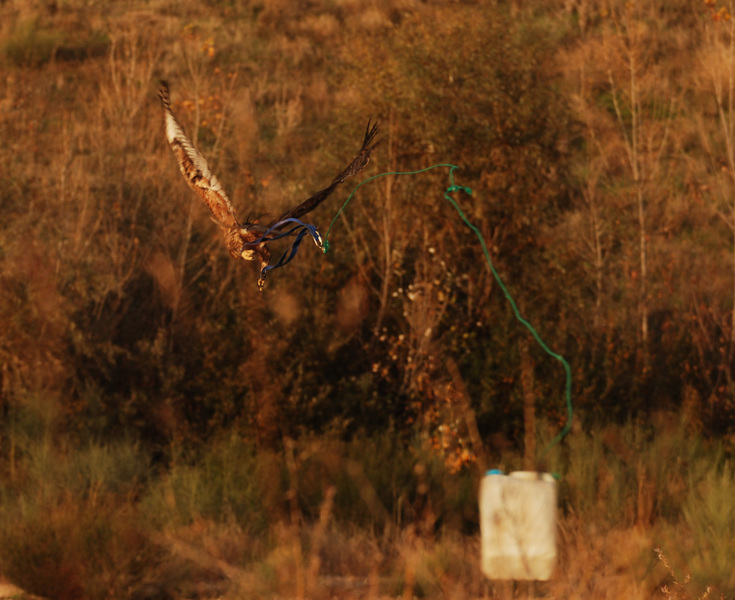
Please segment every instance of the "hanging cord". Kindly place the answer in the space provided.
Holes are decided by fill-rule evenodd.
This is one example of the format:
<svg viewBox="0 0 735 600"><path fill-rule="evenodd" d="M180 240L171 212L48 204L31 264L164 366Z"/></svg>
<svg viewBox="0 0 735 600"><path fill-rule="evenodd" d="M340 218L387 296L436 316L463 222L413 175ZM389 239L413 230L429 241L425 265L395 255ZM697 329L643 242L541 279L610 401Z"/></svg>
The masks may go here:
<svg viewBox="0 0 735 600"><path fill-rule="evenodd" d="M324 238L324 241L322 247L323 252L326 253L329 249L328 236L337 219L347 205L352 199L358 189L363 185L374 180L385 176L394 175L414 175L423 173L436 168L445 167L451 168L450 177L453 170L459 168L459 167L449 164L437 164L426 168L414 171L400 172L388 172L375 175L361 182L355 187L342 206L337 212L330 225ZM469 188L465 188L470 193Z"/></svg>
<svg viewBox="0 0 735 600"><path fill-rule="evenodd" d="M570 366L563 356L551 350L533 327L521 314L516 304L496 270L492 261L483 236L477 227L471 223L454 198L450 194L461 190L469 195L473 194L471 188L454 184L454 171L460 168L455 165L443 163L434 165L417 171L382 173L371 177L358 184L334 217L325 236L321 247L325 254L329 249L328 236L336 220L353 197L355 193L362 185L380 177L391 175L416 175L437 168L445 167L450 169L449 176L450 184L444 194L444 198L451 203L464 223L474 232L480 243L485 258L490 270L511 307L517 320L528 329L540 346L548 355L562 363L565 371L566 380L565 387L565 396L567 412L567 419L565 424L558 434L547 446L541 454L541 458L570 431L573 418L573 410L571 396L572 374Z"/></svg>
<svg viewBox="0 0 735 600"><path fill-rule="evenodd" d="M318 248L322 248L323 244L322 239L315 225L303 222L294 218L287 218L274 224L258 239L247 243L246 246L255 246L261 243L282 239L296 233L296 238L289 247L282 255L276 264L264 267L261 272L263 277L269 271L283 266L289 263L294 257L302 240L307 234L311 236ZM282 231L278 231L280 227L289 223L294 223L295 225L289 229Z"/></svg>

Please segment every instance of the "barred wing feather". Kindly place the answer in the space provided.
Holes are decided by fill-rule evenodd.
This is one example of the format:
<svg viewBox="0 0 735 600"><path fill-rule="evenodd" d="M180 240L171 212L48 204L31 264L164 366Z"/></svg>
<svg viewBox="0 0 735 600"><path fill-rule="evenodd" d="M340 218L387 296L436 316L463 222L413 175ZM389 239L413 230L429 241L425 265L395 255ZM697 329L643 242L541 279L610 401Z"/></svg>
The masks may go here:
<svg viewBox="0 0 735 600"><path fill-rule="evenodd" d="M168 142L177 160L181 172L189 186L196 192L208 207L216 220L222 227L229 228L238 224L230 201L217 178L210 170L206 160L193 145L174 116L171 109L168 85L163 81L159 93L163 105L165 132Z"/></svg>
<svg viewBox="0 0 735 600"><path fill-rule="evenodd" d="M372 143L379 130L377 123L371 125L370 121L368 121L364 138L360 151L350 164L339 175L338 174L328 186L317 192L296 207L286 212L273 223L279 222L289 218L299 218L313 210L331 194L338 185L342 184L345 180L361 171L368 163L372 151L378 143Z"/></svg>

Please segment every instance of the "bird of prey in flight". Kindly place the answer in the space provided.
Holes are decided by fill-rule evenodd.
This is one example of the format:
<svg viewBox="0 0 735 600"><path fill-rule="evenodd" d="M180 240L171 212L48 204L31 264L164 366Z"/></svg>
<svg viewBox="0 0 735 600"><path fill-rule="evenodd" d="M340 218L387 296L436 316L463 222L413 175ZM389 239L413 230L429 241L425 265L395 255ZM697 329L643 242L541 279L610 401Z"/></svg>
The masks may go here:
<svg viewBox="0 0 735 600"><path fill-rule="evenodd" d="M248 221L241 223L237 220L233 207L216 176L210 170L206 160L188 138L172 112L167 82L163 81L158 94L162 104L166 138L178 162L179 168L187 183L209 208L215 221L223 231L227 249L234 258L260 262L259 291L264 287L267 271L271 269L268 242L284 237L301 228L301 234L293 244L291 255L285 262L291 259L301 237L308 229L317 244L321 247L321 238L313 225L301 223L298 219L313 210L331 194L337 186L360 171L368 164L371 153L376 145L373 141L378 131L377 123L372 125L368 122L362 146L354 160L325 187L267 225ZM276 267L285 263L283 258Z"/></svg>

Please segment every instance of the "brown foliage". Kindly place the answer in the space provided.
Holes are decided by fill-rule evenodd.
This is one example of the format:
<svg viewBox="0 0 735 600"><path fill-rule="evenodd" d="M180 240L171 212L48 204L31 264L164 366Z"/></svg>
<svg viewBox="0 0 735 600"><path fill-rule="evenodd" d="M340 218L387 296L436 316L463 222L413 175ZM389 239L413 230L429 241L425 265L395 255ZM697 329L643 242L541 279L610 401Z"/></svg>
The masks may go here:
<svg viewBox="0 0 735 600"><path fill-rule="evenodd" d="M572 359L575 406L593 417L623 420L684 408L694 432L731 443L735 419L735 270L733 24L728 7L713 2L570 2L501 4L411 1L219 3L185 4L172 11L168 3L12 2L0 4L0 161L0 404L6 424L21 422L34 402L47 407L53 436L139 438L165 470L183 449L199 450L229 427L255 442L264 457L282 452L284 436L295 440L327 432L343 440L395 431L398 439L421 438L444 465L463 471L483 450L468 434L512 448L523 428L522 332L482 258L477 242L443 198L447 172L386 176L362 187L336 223L326 256L305 242L294 262L273 274L264 295L256 292L257 273L229 260L216 227L182 181L162 135L155 90L161 77L176 82L176 112L242 215L273 216L325 185L352 151L368 117L380 119L384 136L368 174L415 170L439 163L459 164L456 177L474 193L457 199L485 237L491 256L523 313L555 350ZM564 420L558 366L532 345L526 358L527 422L554 431ZM624 475L636 491L621 513L642 531L654 526L662 505L654 495L668 480L645 464ZM612 571L631 566L639 541L615 530L608 538L574 537L583 564ZM401 582L459 595L441 569L424 568L425 545L404 531ZM394 521L438 513L438 508L409 494L386 500L401 485L382 476L379 464L360 481L373 480L373 506L388 506ZM24 451L9 424L0 437L3 469L14 477ZM618 481L605 470L609 456L595 467L601 481L591 496L609 504ZM363 566L371 579L391 553L369 537L370 557ZM312 215L323 233L349 189ZM616 543L626 547L625 565L603 563ZM285 551L270 556L279 569L305 557ZM73 583L83 576L60 561L58 578ZM602 593L581 571L573 575L587 594ZM121 538L135 540L137 526L123 519ZM317 530L324 554L327 517ZM81 516L65 504L64 518Z"/></svg>

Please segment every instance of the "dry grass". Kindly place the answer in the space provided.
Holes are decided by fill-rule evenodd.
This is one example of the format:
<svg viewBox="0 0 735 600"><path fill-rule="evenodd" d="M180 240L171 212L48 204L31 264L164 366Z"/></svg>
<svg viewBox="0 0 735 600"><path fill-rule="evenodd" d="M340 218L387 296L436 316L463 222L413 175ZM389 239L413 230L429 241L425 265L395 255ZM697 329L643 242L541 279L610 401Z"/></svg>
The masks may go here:
<svg viewBox="0 0 735 600"><path fill-rule="evenodd" d="M661 591L668 600L704 600L711 597L713 590L711 586L707 586L705 590L699 595L691 590L691 574L685 575L683 579L679 578L674 570L671 566L664 552L660 547L656 547L655 550L657 556L662 565L667 569L671 582L661 586ZM724 593L719 597L724 600Z"/></svg>
<svg viewBox="0 0 735 600"><path fill-rule="evenodd" d="M732 446L733 403L727 381L732 342L731 222L717 216L732 196L719 120L707 97L729 63L724 29L672 17L691 13L690 5L590 12L582 1L508 12L476 3L392 1L209 3L206 18L194 3L41 1L0 1L0 162L4 164L0 202L0 574L29 592L50 598L556 598L702 598L735 593ZM341 222L340 252L295 262L286 276L273 278L271 296L254 294L255 272L229 261L205 209L192 199L163 140L155 90L161 77L171 80L178 115L225 185L241 217L272 213L330 181L369 115L384 122L385 139L370 165L384 171L454 160L476 193L468 205L516 290L528 292L527 310L575 360L575 400L605 422L578 429L543 459L560 476L560 563L551 581L532 584L490 582L480 573L476 490L488 438L500 440L488 461L513 469L523 463L513 441L520 430L516 325L472 246L437 204L444 180L387 178L362 194ZM653 46L663 62L684 39L698 49L660 67L646 62L642 104L613 91L602 63L620 43L623 16L636 36L659 36ZM556 374L537 356L526 396L537 400L538 449L556 433ZM631 218L627 101L644 126L637 166L658 175L637 187L648 225ZM651 423L613 421L610 415L648 415L656 402L669 410ZM640 233L647 242L647 285L638 285ZM652 320L650 346L637 344L642 314ZM619 89L630 69L614 65ZM666 73L700 72L707 76L666 78ZM683 109L666 112L674 95ZM558 45L564 69L551 59Z"/></svg>
<svg viewBox="0 0 735 600"><path fill-rule="evenodd" d="M558 566L549 582L523 583L490 582L480 571L479 535L451 524L458 509L446 499L472 473L425 462L420 446L405 448L392 443L391 479L406 486L393 497L378 494L385 474L371 470L379 446L357 458L354 451L370 447L364 439L348 443L317 438L289 443L284 452L258 454L245 440L233 435L217 440L206 451L180 459L164 473L148 470L138 448L122 446L79 449L68 446L64 454L51 444L19 443L13 484L3 487L3 509L0 513L0 559L5 577L32 593L53 598L103 598L111 590L117 598L167 594L180 598L436 598L670 598L698 598L712 585L710 594L724 593L729 584L715 563L705 563L714 547L727 554L726 546L712 546L708 532L682 519L681 507L665 515L658 508L641 520L639 510L603 515L611 489L608 479L593 475L593 503L583 502L578 492L565 500L560 513ZM611 478L621 480L622 506L651 505L647 494L641 499L640 469L629 476L607 456ZM731 493L726 475L715 481L717 454L706 451L693 456L702 479L693 486L720 485L724 497ZM674 563L698 569L685 579L674 577L671 563L656 546L661 542ZM660 454L660 441L640 446L640 464ZM599 460L599 456L580 446L572 461ZM659 508L668 500L664 487L653 495ZM462 509L477 513L474 493ZM574 473L573 464L558 463L560 472ZM521 456L506 455L506 464L521 463ZM561 479L562 490L573 482Z"/></svg>

